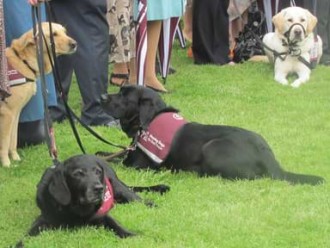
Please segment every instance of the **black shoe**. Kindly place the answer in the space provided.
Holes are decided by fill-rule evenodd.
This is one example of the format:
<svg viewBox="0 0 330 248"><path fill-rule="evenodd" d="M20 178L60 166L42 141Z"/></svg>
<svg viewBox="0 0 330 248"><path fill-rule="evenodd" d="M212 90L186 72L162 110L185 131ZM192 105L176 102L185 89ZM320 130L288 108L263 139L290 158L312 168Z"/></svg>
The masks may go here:
<svg viewBox="0 0 330 248"><path fill-rule="evenodd" d="M52 122L54 122L61 123L67 119L67 117L64 111L60 110L60 108L56 107L50 107L48 108L50 116L52 120Z"/></svg>
<svg viewBox="0 0 330 248"><path fill-rule="evenodd" d="M16 145L20 148L27 146L36 145L40 144L46 141L45 125L44 120L36 120L38 121L25 122L19 123L18 128L18 145Z"/></svg>

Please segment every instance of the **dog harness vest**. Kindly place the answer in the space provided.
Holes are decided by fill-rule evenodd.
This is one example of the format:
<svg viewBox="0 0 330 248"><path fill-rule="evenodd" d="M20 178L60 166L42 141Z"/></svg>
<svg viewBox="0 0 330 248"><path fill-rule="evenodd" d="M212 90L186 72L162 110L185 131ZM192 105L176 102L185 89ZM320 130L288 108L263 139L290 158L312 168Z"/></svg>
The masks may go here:
<svg viewBox="0 0 330 248"><path fill-rule="evenodd" d="M26 78L16 70L8 63L7 64L8 69L7 73L9 81L9 85L10 87L26 83Z"/></svg>
<svg viewBox="0 0 330 248"><path fill-rule="evenodd" d="M106 188L103 197L103 201L101 206L98 210L95 215L98 217L106 215L114 205L114 196L112 186L108 178L105 178L105 182Z"/></svg>
<svg viewBox="0 0 330 248"><path fill-rule="evenodd" d="M166 158L170 150L173 139L176 133L181 127L187 123L178 113L172 112L167 112L158 115L150 124L147 130L142 130L138 138L137 145L145 154L155 162L159 163L163 162Z"/></svg>

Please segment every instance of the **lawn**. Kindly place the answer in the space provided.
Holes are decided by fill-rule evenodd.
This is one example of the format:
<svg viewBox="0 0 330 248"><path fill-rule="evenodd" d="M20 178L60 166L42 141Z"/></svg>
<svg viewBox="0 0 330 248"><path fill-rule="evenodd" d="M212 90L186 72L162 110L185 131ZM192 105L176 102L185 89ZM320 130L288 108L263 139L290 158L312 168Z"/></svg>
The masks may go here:
<svg viewBox="0 0 330 248"><path fill-rule="evenodd" d="M162 96L167 103L180 109L183 116L188 120L211 124L222 124L238 126L261 133L269 143L281 164L287 170L301 173L322 175L328 182L317 186L298 185L293 186L285 182L264 179L252 181L230 181L219 178L198 178L195 174L183 172L172 174L166 170L156 173L152 171L138 171L114 163L110 165L115 169L119 177L129 185L148 185L163 183L171 186L171 191L163 196L152 193L142 193L143 198L154 200L158 207L149 208L141 203L135 203L115 206L111 213L124 227L138 234L133 238L120 239L111 232L90 227L72 230L60 230L43 232L39 237L24 237L25 247L63 247L67 248L114 247L230 247L234 248L241 247L281 247L330 247L330 182L330 152L330 67L318 66L313 72L309 82L296 89L276 83L273 79L273 70L269 64L250 62L233 66L195 66L186 55L186 50L175 47L172 57L172 66L178 71L167 79L166 87L171 93ZM35 203L36 186L44 170L52 163L45 144L18 150L22 158L22 162L14 164L11 169L0 168L0 247L8 247L24 236L39 211ZM81 153L68 123L55 124L59 160ZM79 126L77 126L87 152L92 154L99 150L110 151L118 150L97 140ZM114 128L98 127L96 131L106 138L119 144L128 145L130 141L120 130ZM74 84L70 96L70 105L78 112L81 102L76 84ZM117 91L115 87L111 86L108 91Z"/></svg>

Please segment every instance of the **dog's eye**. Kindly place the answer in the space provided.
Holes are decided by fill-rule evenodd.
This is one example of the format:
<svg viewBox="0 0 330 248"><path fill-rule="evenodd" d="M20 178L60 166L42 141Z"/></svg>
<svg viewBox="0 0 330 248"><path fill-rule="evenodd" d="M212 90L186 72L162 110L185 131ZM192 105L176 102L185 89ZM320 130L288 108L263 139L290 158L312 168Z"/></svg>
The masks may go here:
<svg viewBox="0 0 330 248"><path fill-rule="evenodd" d="M53 36L57 36L59 34L57 32L53 32Z"/></svg>
<svg viewBox="0 0 330 248"><path fill-rule="evenodd" d="M302 19L301 17L300 22L305 22L306 21L303 17Z"/></svg>
<svg viewBox="0 0 330 248"><path fill-rule="evenodd" d="M85 174L83 170L79 169L75 170L72 174L75 178L76 177L80 178L84 176Z"/></svg>
<svg viewBox="0 0 330 248"><path fill-rule="evenodd" d="M95 168L94 170L95 174L100 176L101 174L102 176L102 170L99 168Z"/></svg>
<svg viewBox="0 0 330 248"><path fill-rule="evenodd" d="M293 22L293 20L294 19L290 18L286 21L291 22Z"/></svg>

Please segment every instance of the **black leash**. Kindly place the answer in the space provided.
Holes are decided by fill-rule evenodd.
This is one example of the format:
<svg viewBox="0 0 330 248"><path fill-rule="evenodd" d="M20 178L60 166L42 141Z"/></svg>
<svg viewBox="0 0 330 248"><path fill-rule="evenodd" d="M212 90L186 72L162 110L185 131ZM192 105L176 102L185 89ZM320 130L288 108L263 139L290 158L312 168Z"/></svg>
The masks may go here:
<svg viewBox="0 0 330 248"><path fill-rule="evenodd" d="M39 75L41 83L41 87L43 99L44 115L44 125L46 136L46 142L48 147L49 153L53 161L57 160L57 151L55 141L54 132L51 121L48 109L48 104L47 90L45 76L44 60L43 53L43 34L41 22L41 9L39 5L31 7L32 12L33 33L36 46L38 66L39 68Z"/></svg>

